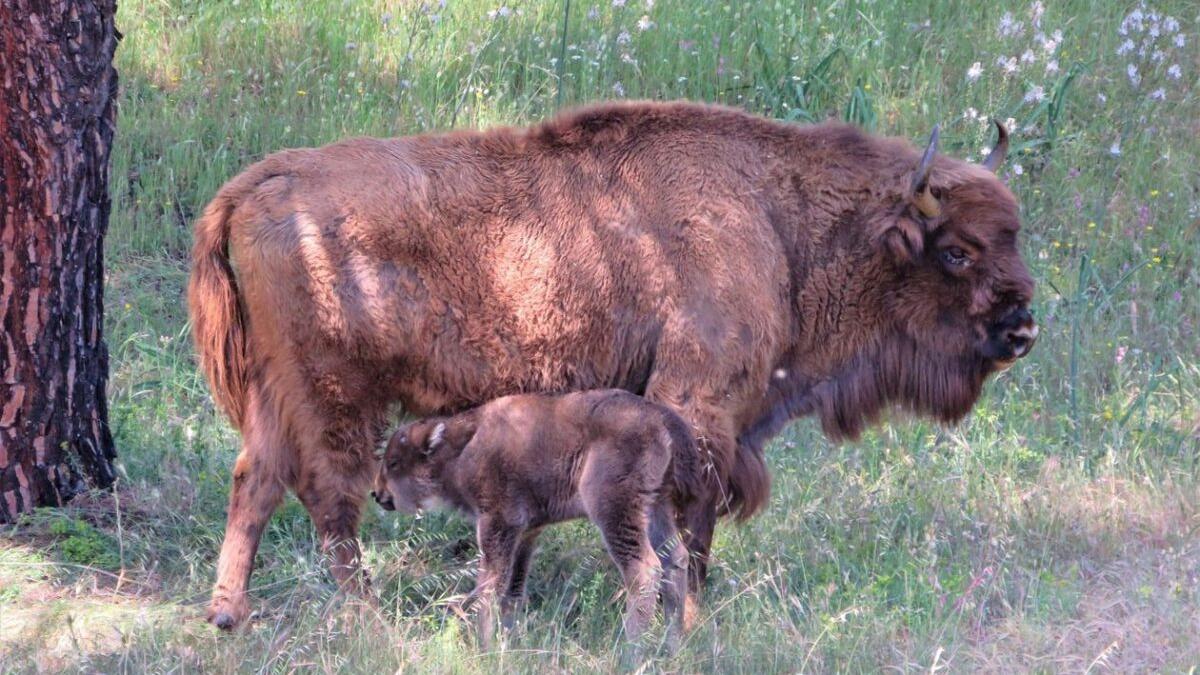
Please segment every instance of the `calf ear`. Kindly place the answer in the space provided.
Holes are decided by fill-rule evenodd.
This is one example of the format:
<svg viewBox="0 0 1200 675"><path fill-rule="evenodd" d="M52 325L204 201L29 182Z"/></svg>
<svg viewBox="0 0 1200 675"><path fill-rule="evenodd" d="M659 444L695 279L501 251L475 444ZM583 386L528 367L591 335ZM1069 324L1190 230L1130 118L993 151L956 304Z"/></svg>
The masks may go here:
<svg viewBox="0 0 1200 675"><path fill-rule="evenodd" d="M429 434L427 442L422 445L422 451L428 454L435 450L445 441L446 422L438 422Z"/></svg>

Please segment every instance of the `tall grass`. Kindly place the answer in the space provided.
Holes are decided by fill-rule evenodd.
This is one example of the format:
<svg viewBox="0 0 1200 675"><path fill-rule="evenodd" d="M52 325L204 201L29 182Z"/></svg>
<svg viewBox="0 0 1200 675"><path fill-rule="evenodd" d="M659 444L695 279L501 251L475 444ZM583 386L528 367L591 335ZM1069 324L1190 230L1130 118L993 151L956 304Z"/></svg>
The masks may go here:
<svg viewBox="0 0 1200 675"><path fill-rule="evenodd" d="M262 616L234 637L217 635L200 621L219 543L236 436L215 413L192 357L182 299L191 221L224 180L270 151L360 135L394 135L536 121L564 106L611 98L685 98L726 103L798 123L837 117L883 133L922 139L940 122L945 152L978 161L989 142L988 116L1014 121L1014 153L1004 175L1023 203L1023 248L1037 282L1042 337L1033 355L993 382L970 419L952 430L899 419L851 445L831 446L807 420L795 424L768 449L774 483L771 507L746 526L721 529L703 619L676 659L650 662L649 669L731 672L861 670L1181 670L1200 661L1197 633L1200 506L1197 458L1200 453L1200 181L1199 19L1192 2L1167 0L1142 8L1141 30L1127 18L1137 4L1079 0L1039 4L936 0L720 3L657 0L547 2L270 0L127 0L120 5L122 99L113 165L113 222L108 244L108 334L112 351L111 416L123 462L120 501L99 495L0 535L0 670L424 670L465 672L544 669L607 672L619 666L618 583L592 530L578 523L549 532L532 576L532 607L505 649L482 655L470 647L452 602L470 587L474 554L468 526L452 518L368 516L363 532L382 608L362 611L336 601L304 511L289 500L265 534L254 582ZM1161 38L1140 56L1153 11Z"/></svg>

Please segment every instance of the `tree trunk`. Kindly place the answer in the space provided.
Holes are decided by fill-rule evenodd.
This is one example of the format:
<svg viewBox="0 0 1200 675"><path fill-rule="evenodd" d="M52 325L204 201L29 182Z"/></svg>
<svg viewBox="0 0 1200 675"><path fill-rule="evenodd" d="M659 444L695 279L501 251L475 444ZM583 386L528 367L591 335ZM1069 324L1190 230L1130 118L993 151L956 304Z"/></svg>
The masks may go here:
<svg viewBox="0 0 1200 675"><path fill-rule="evenodd" d="M0 316L3 322L0 350L0 523L38 506L59 505L91 485L108 488L114 480L114 448L108 425L106 402L107 350L102 336L103 298L103 240L109 219L108 161L115 124L117 76L111 62L119 36L114 27L115 0L0 0L0 282Z"/></svg>

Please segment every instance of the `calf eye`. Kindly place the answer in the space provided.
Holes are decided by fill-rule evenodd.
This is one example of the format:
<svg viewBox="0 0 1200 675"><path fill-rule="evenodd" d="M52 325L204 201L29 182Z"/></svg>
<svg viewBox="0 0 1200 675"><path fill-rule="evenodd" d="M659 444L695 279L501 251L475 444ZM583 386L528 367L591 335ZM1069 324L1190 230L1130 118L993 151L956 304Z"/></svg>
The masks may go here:
<svg viewBox="0 0 1200 675"><path fill-rule="evenodd" d="M952 267L966 267L971 263L971 259L963 249L955 246L951 246L941 251L941 257L944 263Z"/></svg>

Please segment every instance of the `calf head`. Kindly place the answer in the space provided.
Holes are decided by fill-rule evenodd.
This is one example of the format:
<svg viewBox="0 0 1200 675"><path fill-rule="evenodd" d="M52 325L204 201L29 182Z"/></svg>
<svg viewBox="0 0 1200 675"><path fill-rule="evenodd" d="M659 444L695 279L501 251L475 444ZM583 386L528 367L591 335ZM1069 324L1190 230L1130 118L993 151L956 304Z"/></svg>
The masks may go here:
<svg viewBox="0 0 1200 675"><path fill-rule="evenodd" d="M444 489L441 480L441 470L461 452L474 434L474 426L456 418L420 420L403 426L393 434L381 459L372 496L383 509L413 513L437 507L443 500Z"/></svg>

